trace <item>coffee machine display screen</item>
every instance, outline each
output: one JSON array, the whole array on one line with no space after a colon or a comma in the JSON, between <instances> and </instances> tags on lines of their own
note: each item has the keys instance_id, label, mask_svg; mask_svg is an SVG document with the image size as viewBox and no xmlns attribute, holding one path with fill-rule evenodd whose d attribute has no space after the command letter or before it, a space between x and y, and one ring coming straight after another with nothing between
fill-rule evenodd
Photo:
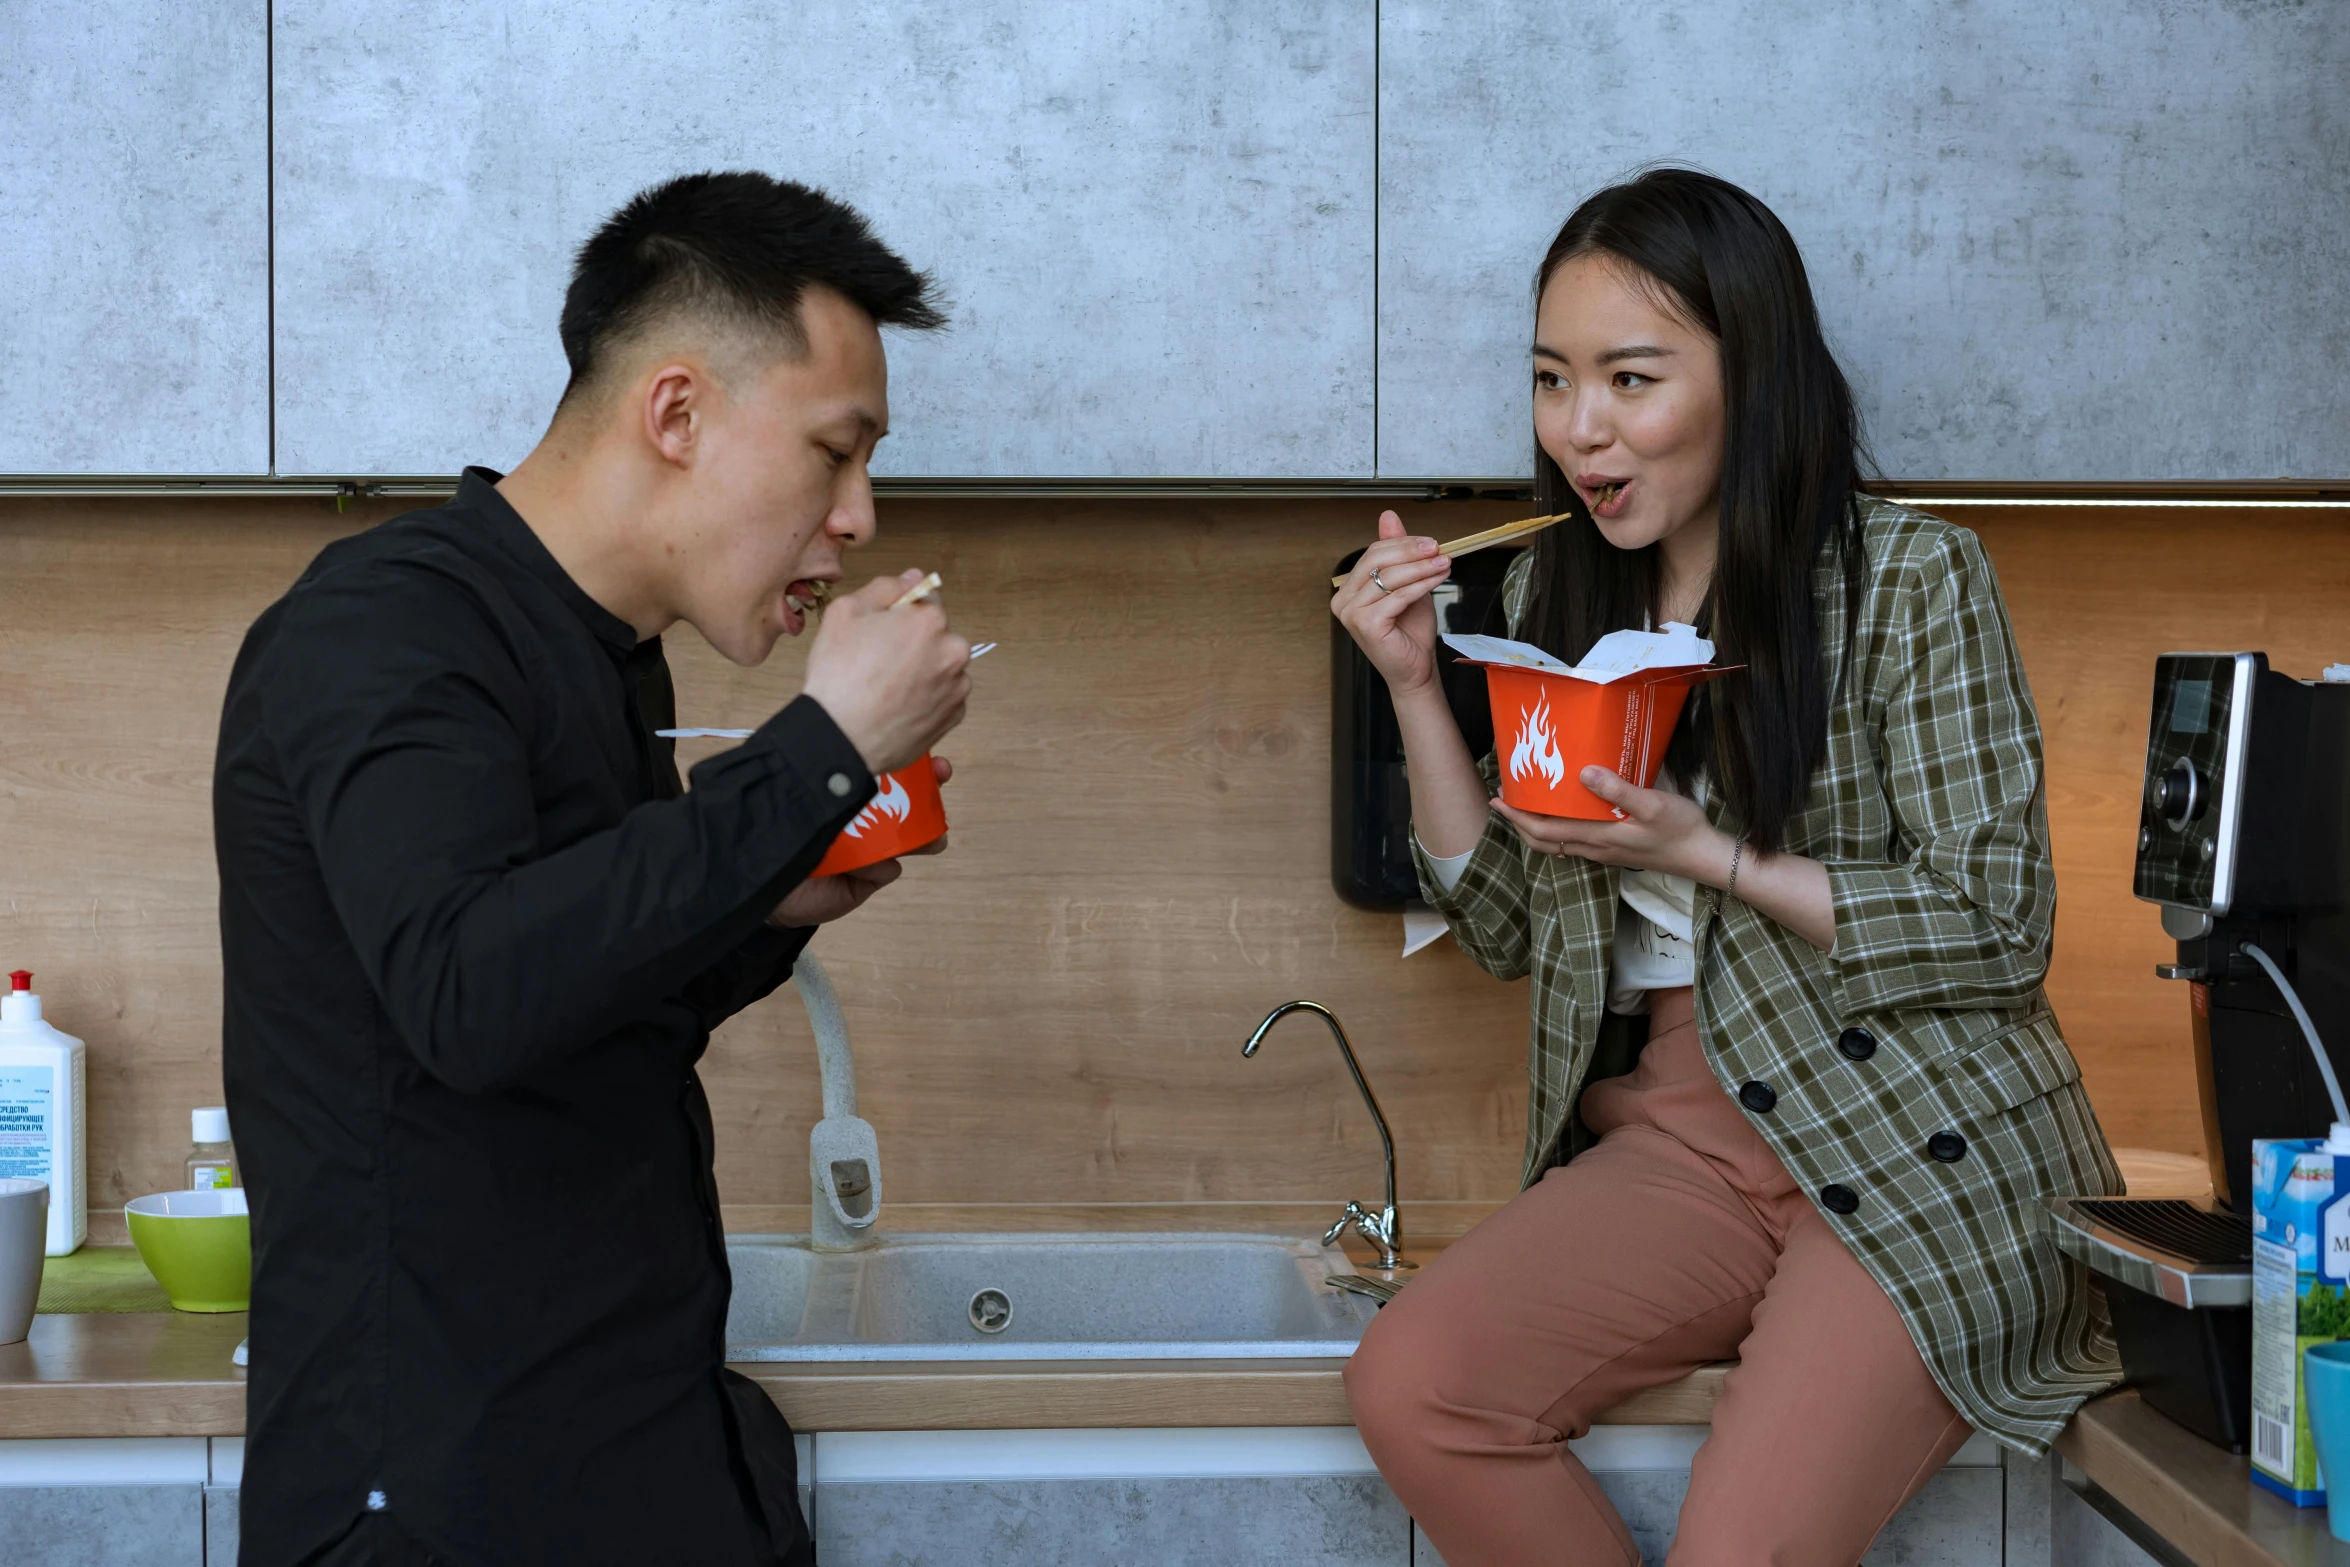
<instances>
[{"instance_id":1,"label":"coffee machine display screen","mask_svg":"<svg viewBox=\"0 0 2350 1567\"><path fill-rule=\"evenodd\" d=\"M2172 688L2168 728L2172 734L2201 736L2210 732L2213 690L2213 682L2206 678L2180 678Z\"/></svg>"}]
</instances>

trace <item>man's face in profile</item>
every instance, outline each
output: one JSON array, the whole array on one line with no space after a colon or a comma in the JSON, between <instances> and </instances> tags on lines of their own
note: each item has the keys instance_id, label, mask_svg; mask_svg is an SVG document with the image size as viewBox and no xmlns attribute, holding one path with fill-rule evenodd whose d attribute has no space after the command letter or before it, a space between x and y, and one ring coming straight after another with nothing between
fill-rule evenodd
<instances>
[{"instance_id":1,"label":"man's face in profile","mask_svg":"<svg viewBox=\"0 0 2350 1567\"><path fill-rule=\"evenodd\" d=\"M886 359L877 327L863 311L830 288L811 286L801 300L800 318L807 345L804 355L748 358L708 406L693 465L690 518L667 546L683 553L681 614L729 661L750 668L769 656L778 637L800 633L819 588L841 579L843 552L871 541L876 522L868 463L888 421Z\"/></svg>"}]
</instances>

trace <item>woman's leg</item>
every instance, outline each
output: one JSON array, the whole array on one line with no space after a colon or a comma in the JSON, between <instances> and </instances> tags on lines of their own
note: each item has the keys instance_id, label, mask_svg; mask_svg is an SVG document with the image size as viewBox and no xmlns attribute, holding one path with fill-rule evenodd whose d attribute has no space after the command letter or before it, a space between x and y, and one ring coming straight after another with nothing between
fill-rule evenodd
<instances>
[{"instance_id":1,"label":"woman's leg","mask_svg":"<svg viewBox=\"0 0 2350 1567\"><path fill-rule=\"evenodd\" d=\"M1883 1526L1963 1444L1970 1431L1930 1376L1904 1324L1885 1294L1818 1214L1808 1208L1789 1228L1779 1261L1715 1412L1711 1435L1697 1454L1670 1561L1676 1567L1750 1567L1754 1564L1850 1567L1859 1561Z\"/></svg>"},{"instance_id":2,"label":"woman's leg","mask_svg":"<svg viewBox=\"0 0 2350 1567\"><path fill-rule=\"evenodd\" d=\"M1754 1212L1710 1164L1661 1131L1637 1126L1621 1128L1519 1197L1442 1254L1378 1315L1346 1371L1357 1426L1383 1474L1452 1567L1521 1567L1639 1562L1629 1533L1565 1440L1585 1433L1591 1418L1630 1394L1734 1353L1775 1266L1775 1248Z\"/></svg>"}]
</instances>

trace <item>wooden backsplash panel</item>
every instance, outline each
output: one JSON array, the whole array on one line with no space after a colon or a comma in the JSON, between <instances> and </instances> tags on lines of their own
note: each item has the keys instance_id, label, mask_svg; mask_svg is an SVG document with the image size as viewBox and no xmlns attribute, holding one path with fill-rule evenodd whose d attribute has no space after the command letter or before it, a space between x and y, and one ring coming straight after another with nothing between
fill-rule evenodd
<instances>
[{"instance_id":1,"label":"wooden backsplash panel","mask_svg":"<svg viewBox=\"0 0 2350 1567\"><path fill-rule=\"evenodd\" d=\"M120 1204L133 1195L183 1185L191 1107L219 1103L220 962L208 794L221 695L243 631L321 546L375 516L316 502L66 502L0 502L0 967L34 969L49 1020L89 1045L89 1203L94 1238L121 1239Z\"/></svg>"},{"instance_id":2,"label":"wooden backsplash panel","mask_svg":"<svg viewBox=\"0 0 2350 1567\"><path fill-rule=\"evenodd\" d=\"M1289 1022L1250 1063L1238 1051L1254 1022L1279 1001L1313 996L1340 1012L1396 1130L1405 1188L1422 1199L1491 1199L1512 1189L1523 1114L1524 991L1489 981L1449 946L1402 961L1399 920L1345 908L1328 886L1328 793L1328 565L1365 535L1373 509L1346 503L987 503L892 506L864 566L940 570L957 626L1002 645L976 668L971 718L942 748L959 770L947 793L952 847L816 945L835 974L858 1049L861 1111L881 1133L888 1201L1227 1202L1377 1194L1377 1142L1327 1034L1308 1018ZM804 1201L804 1132L817 1101L804 1016L786 996L723 1030L706 1073L720 1120L730 1201ZM755 672L732 669L689 636L673 649L681 709L694 724L749 725L796 689L796 647ZM1424 514L1474 528L1474 507Z\"/></svg>"},{"instance_id":3,"label":"wooden backsplash panel","mask_svg":"<svg viewBox=\"0 0 2350 1567\"><path fill-rule=\"evenodd\" d=\"M920 564L944 573L958 626L1004 645L978 668L971 720L944 747L962 771L948 793L954 846L823 939L859 1050L862 1113L880 1129L890 1203L1316 1202L1376 1192L1377 1146L1327 1039L1309 1019L1289 1022L1253 1063L1237 1047L1264 1009L1303 994L1339 1008L1396 1128L1406 1200L1498 1201L1512 1189L1522 1122L1523 988L1488 981L1446 944L1403 962L1397 921L1344 908L1328 890L1327 631L1319 573L1362 536L1374 507L1348 502L888 502L870 570ZM190 1105L218 1100L219 977L206 791L220 692L243 629L329 538L398 510L308 501L0 502L0 962L36 969L56 1019L92 1045L92 1201L100 1222L125 1197L176 1183ZM2152 654L2175 646L2263 647L2295 674L2350 653L2350 519L2339 513L2019 511L1951 511L1982 532L2002 575L2046 729L2061 896L2053 993L2115 1141L2195 1152L2181 994L2150 974L2166 950L2151 910L2128 897L2128 864ZM812 1045L788 991L722 1030L705 1068L720 1123L720 1179L731 1204L804 1203L806 1130L818 1112ZM686 723L754 723L794 689L797 651L742 672L682 632L670 641ZM1510 508L1447 506L1406 513L1446 533L1510 515Z\"/></svg>"},{"instance_id":4,"label":"wooden backsplash panel","mask_svg":"<svg viewBox=\"0 0 2350 1567\"><path fill-rule=\"evenodd\" d=\"M1523 992L1490 982L1449 947L1401 962L1398 921L1345 909L1327 889L1327 597L1313 582L1365 527L1360 506L1246 504L919 503L889 506L871 570L921 561L948 576L958 622L1005 645L978 668L982 698L946 750L964 769L949 793L956 843L824 940L859 1049L862 1112L881 1129L891 1202L1279 1201L1377 1192L1377 1144L1325 1035L1296 1023L1246 1063L1238 1044L1264 1009L1309 994L1341 1009L1397 1130L1407 1189L1422 1197L1498 1198L1510 1189L1522 1116ZM218 1101L219 977L207 787L220 694L244 628L327 540L399 508L336 513L318 502L26 502L0 504L0 959L37 970L53 1016L93 1049L92 1210L175 1183L190 1105ZM731 1204L804 1203L807 1129L819 1111L812 1045L788 990L722 1030L705 1068L720 1128L721 1185ZM796 687L796 650L755 672L733 669L685 631L670 640L686 722L755 723ZM1477 507L1445 507L1443 517L1478 526Z\"/></svg>"},{"instance_id":5,"label":"wooden backsplash panel","mask_svg":"<svg viewBox=\"0 0 2350 1567\"><path fill-rule=\"evenodd\" d=\"M2176 958L2154 906L2133 899L2130 889L2155 656L2170 650L2260 650L2277 669L2303 679L2350 657L2350 510L2044 510L1948 507L1939 510L1979 531L2007 597L2044 731L2059 894L2057 938L2049 988L2108 1136L2115 1143L2199 1153L2185 985L2155 979L2152 965Z\"/></svg>"}]
</instances>

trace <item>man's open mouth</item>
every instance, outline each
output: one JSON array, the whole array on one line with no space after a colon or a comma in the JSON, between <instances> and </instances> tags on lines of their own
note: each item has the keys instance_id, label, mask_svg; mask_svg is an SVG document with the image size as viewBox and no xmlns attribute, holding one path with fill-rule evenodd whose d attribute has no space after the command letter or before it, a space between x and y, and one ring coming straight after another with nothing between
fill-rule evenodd
<instances>
[{"instance_id":1,"label":"man's open mouth","mask_svg":"<svg viewBox=\"0 0 2350 1567\"><path fill-rule=\"evenodd\" d=\"M833 593L835 584L824 580L799 579L789 584L782 595L784 614L784 634L796 637L809 624L810 620Z\"/></svg>"}]
</instances>

